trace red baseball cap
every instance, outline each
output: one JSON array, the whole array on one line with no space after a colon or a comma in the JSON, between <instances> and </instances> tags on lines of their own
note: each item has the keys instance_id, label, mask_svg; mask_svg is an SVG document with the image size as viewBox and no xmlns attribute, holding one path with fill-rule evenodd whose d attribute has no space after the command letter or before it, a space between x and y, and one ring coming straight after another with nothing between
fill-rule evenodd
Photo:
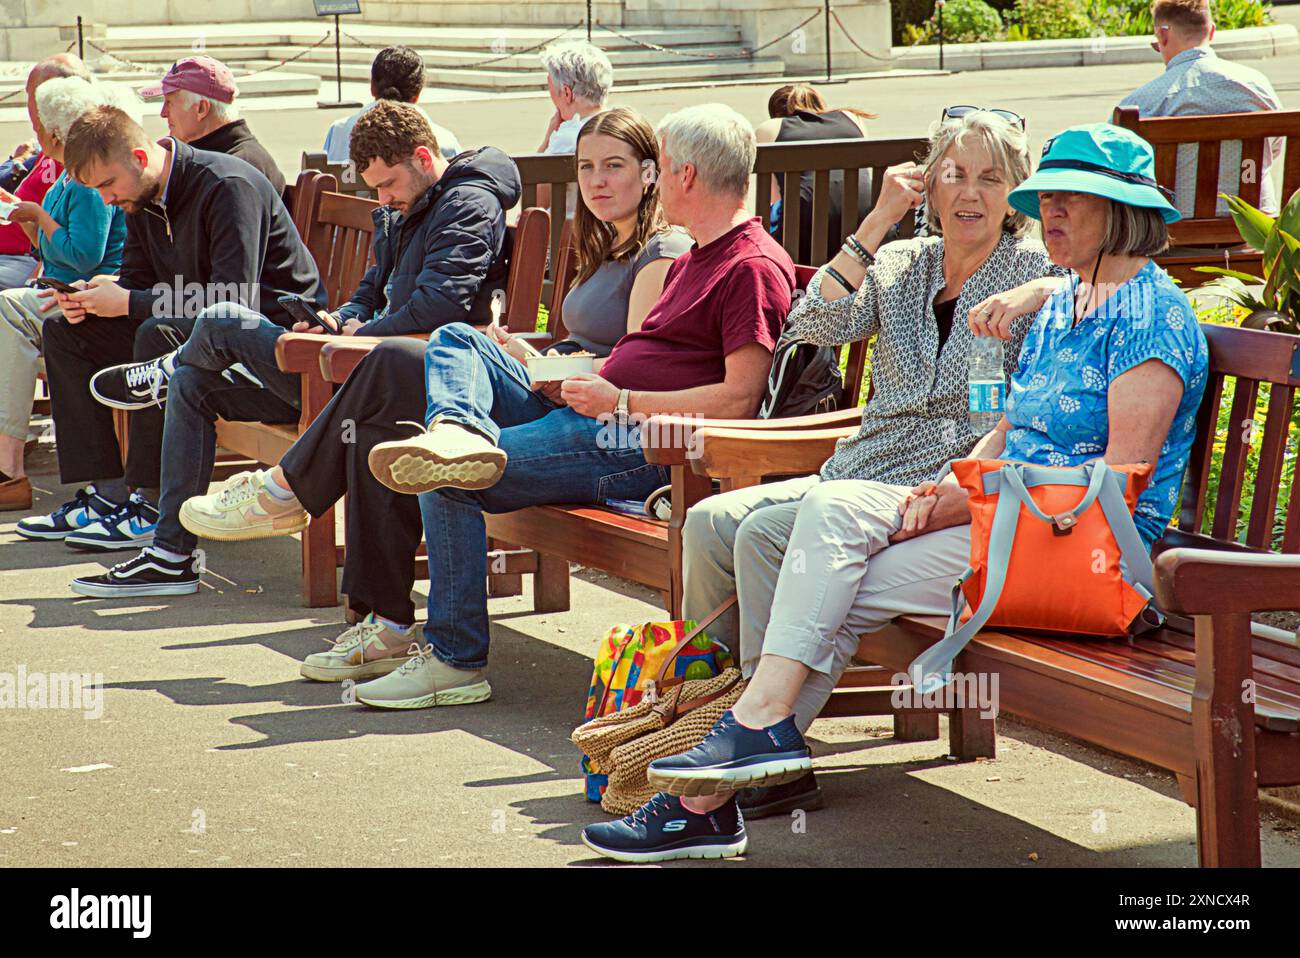
<instances>
[{"instance_id":1,"label":"red baseball cap","mask_svg":"<svg viewBox=\"0 0 1300 958\"><path fill-rule=\"evenodd\" d=\"M140 96L147 98L156 97L180 90L186 90L225 103L232 103L238 91L232 72L228 67L219 61L207 56L193 56L176 61L159 83L140 90Z\"/></svg>"}]
</instances>

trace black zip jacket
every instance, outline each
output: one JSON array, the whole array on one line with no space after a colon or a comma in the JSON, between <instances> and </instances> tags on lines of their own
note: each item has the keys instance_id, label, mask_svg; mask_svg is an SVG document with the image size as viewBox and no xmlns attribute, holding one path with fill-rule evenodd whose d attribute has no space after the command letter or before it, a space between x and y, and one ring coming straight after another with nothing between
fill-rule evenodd
<instances>
[{"instance_id":1,"label":"black zip jacket","mask_svg":"<svg viewBox=\"0 0 1300 958\"><path fill-rule=\"evenodd\" d=\"M241 118L225 125L198 139L191 141L189 145L194 149L222 153L242 159L264 174L277 192L283 197L286 181L271 155L253 134L246 121Z\"/></svg>"},{"instance_id":2,"label":"black zip jacket","mask_svg":"<svg viewBox=\"0 0 1300 958\"><path fill-rule=\"evenodd\" d=\"M363 320L358 335L391 335L429 331L452 322L487 323L491 318L491 301L494 290L506 291L509 256L505 212L518 202L522 191L518 168L508 155L493 146L459 154L437 182L402 217L386 206L372 213L376 228L374 243L375 263L368 269L351 300L337 311L342 318Z\"/></svg>"},{"instance_id":3,"label":"black zip jacket","mask_svg":"<svg viewBox=\"0 0 1300 958\"><path fill-rule=\"evenodd\" d=\"M301 295L324 307L326 295L315 265L282 200L266 177L240 158L196 149L169 137L173 153L171 176L157 202L127 216L127 233L118 283L130 292L129 315L134 318L194 316L203 307L223 301L238 301L288 329L294 320L277 302L279 295Z\"/></svg>"}]
</instances>

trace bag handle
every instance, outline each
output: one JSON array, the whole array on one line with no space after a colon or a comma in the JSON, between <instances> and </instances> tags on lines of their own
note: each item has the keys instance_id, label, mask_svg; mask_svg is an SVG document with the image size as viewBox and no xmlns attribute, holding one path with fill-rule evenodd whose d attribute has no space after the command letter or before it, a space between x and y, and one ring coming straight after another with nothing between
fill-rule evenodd
<instances>
[{"instance_id":1,"label":"bag handle","mask_svg":"<svg viewBox=\"0 0 1300 958\"><path fill-rule=\"evenodd\" d=\"M702 632L722 615L736 605L738 597L733 594L713 610L686 635L679 642L662 664L655 681L656 690L662 690L666 685L670 687L685 680L679 678L665 681L665 676L670 666L681 651Z\"/></svg>"}]
</instances>

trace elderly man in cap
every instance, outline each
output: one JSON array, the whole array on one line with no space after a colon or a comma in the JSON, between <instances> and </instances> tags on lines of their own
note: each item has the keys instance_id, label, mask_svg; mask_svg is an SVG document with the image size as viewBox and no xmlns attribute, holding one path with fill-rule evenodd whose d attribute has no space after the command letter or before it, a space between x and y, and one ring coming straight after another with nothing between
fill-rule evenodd
<instances>
[{"instance_id":1,"label":"elderly man in cap","mask_svg":"<svg viewBox=\"0 0 1300 958\"><path fill-rule=\"evenodd\" d=\"M232 73L226 65L208 56L194 56L177 61L159 83L140 90L144 98L163 96L161 116L167 120L170 135L194 148L240 157L265 176L282 196L286 185L283 176L269 153L256 138L234 104L239 92Z\"/></svg>"}]
</instances>

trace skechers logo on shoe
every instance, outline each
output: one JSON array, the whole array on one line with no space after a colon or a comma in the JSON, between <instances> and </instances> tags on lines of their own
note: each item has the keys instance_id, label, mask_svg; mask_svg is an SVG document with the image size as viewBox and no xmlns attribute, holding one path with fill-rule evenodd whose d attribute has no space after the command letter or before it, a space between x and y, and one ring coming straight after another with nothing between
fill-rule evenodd
<instances>
[{"instance_id":1,"label":"skechers logo on shoe","mask_svg":"<svg viewBox=\"0 0 1300 958\"><path fill-rule=\"evenodd\" d=\"M684 830L688 824L686 820L671 820L665 823L662 830L665 832L676 832Z\"/></svg>"},{"instance_id":2,"label":"skechers logo on shoe","mask_svg":"<svg viewBox=\"0 0 1300 958\"><path fill-rule=\"evenodd\" d=\"M78 888L73 887L69 895L56 895L51 900L50 926L54 929L130 929L134 938L149 938L151 933L151 895L93 895L81 896Z\"/></svg>"}]
</instances>

